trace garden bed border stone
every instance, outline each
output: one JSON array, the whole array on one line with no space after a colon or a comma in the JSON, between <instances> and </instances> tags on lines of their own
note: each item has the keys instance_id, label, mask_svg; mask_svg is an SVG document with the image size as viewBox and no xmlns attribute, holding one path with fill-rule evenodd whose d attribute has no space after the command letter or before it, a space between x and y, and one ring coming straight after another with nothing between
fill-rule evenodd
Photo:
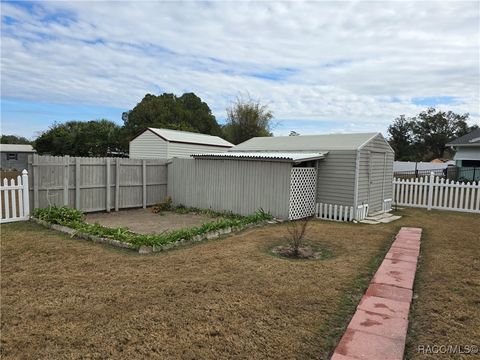
<instances>
[{"instance_id":1,"label":"garden bed border stone","mask_svg":"<svg viewBox=\"0 0 480 360\"><path fill-rule=\"evenodd\" d=\"M88 234L63 225L53 224L43 220L31 216L31 220L42 226L67 234L74 238L82 239L91 241L95 243L102 243L110 245L114 247L138 251L139 254L147 254L165 251L187 243L199 242L201 241L215 239L227 234L236 233L254 227L260 227L266 224L273 224L278 222L274 219L245 225L246 226L230 227L209 232L196 236L189 240L184 239L171 243L163 245L155 245L151 246L145 245L138 246L117 240Z\"/></svg>"}]
</instances>

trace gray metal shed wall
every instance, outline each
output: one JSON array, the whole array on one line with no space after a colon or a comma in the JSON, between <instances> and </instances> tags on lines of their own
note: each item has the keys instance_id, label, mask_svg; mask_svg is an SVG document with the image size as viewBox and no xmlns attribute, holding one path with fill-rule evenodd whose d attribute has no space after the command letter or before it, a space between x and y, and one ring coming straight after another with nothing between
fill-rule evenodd
<instances>
[{"instance_id":1,"label":"gray metal shed wall","mask_svg":"<svg viewBox=\"0 0 480 360\"><path fill-rule=\"evenodd\" d=\"M174 158L168 165L168 193L172 198L175 205L182 204L186 206L202 208L209 208L219 211L231 211L238 214L247 215L261 208L280 218L288 218L290 189L291 163L262 161L228 160L186 159Z\"/></svg>"},{"instance_id":2,"label":"gray metal shed wall","mask_svg":"<svg viewBox=\"0 0 480 360\"><path fill-rule=\"evenodd\" d=\"M337 151L330 151L324 160L320 160L318 163L317 202L322 203L352 206L354 205L355 171L356 161L356 151L352 150L339 150Z\"/></svg>"},{"instance_id":3,"label":"gray metal shed wall","mask_svg":"<svg viewBox=\"0 0 480 360\"><path fill-rule=\"evenodd\" d=\"M378 135L367 143L359 152L359 166L358 189L358 205L365 203L369 203L369 210L370 212L383 210L378 206L373 206L375 202L369 201L368 197L370 176L383 177L383 171L381 174L377 171L369 175L370 163L370 158L375 159L372 155L373 152L386 153L386 174L384 182L383 195L382 201L393 196L393 173L394 153L393 151L381 135ZM371 188L371 198L377 199L382 198L382 186L376 186ZM384 159L377 158L373 161L380 161L381 163L377 163L377 168L383 165Z\"/></svg>"}]
</instances>

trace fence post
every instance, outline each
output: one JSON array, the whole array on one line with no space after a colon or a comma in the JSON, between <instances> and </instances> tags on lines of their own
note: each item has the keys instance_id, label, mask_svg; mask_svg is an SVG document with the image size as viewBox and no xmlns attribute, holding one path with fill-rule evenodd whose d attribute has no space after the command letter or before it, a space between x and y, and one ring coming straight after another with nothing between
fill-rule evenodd
<instances>
[{"instance_id":1,"label":"fence post","mask_svg":"<svg viewBox=\"0 0 480 360\"><path fill-rule=\"evenodd\" d=\"M80 177L81 166L80 162L81 158L77 157L75 157L75 206L77 210L81 210L81 206L80 201L81 197L80 196L80 187L81 175Z\"/></svg>"},{"instance_id":2,"label":"fence post","mask_svg":"<svg viewBox=\"0 0 480 360\"><path fill-rule=\"evenodd\" d=\"M110 186L111 178L110 159L108 158L106 158L106 211L109 212L110 212Z\"/></svg>"},{"instance_id":3,"label":"fence post","mask_svg":"<svg viewBox=\"0 0 480 360\"><path fill-rule=\"evenodd\" d=\"M434 186L434 172L431 172L430 175L429 179L428 194L428 198L427 209L430 210L432 209L433 190Z\"/></svg>"},{"instance_id":4,"label":"fence post","mask_svg":"<svg viewBox=\"0 0 480 360\"><path fill-rule=\"evenodd\" d=\"M69 155L65 155L64 160L64 178L63 195L64 205L67 206L69 205L68 194L69 196Z\"/></svg>"},{"instance_id":5,"label":"fence post","mask_svg":"<svg viewBox=\"0 0 480 360\"><path fill-rule=\"evenodd\" d=\"M30 216L29 203L29 188L28 175L28 171L24 169L22 172L22 190L23 194L22 195L23 199L23 203L24 217L28 218ZM19 204L20 207L23 204Z\"/></svg>"},{"instance_id":6,"label":"fence post","mask_svg":"<svg viewBox=\"0 0 480 360\"><path fill-rule=\"evenodd\" d=\"M39 155L35 153L33 156L32 171L33 169L33 207L34 209L39 207L39 178L38 173L39 169L38 165L39 161Z\"/></svg>"},{"instance_id":7,"label":"fence post","mask_svg":"<svg viewBox=\"0 0 480 360\"><path fill-rule=\"evenodd\" d=\"M119 212L119 204L120 184L120 158L116 158L115 180L115 211Z\"/></svg>"},{"instance_id":8,"label":"fence post","mask_svg":"<svg viewBox=\"0 0 480 360\"><path fill-rule=\"evenodd\" d=\"M147 198L146 200L147 194L147 190L146 167L146 161L144 158L142 161L142 177L143 195L142 194L143 202L143 208L146 208L147 202Z\"/></svg>"}]
</instances>

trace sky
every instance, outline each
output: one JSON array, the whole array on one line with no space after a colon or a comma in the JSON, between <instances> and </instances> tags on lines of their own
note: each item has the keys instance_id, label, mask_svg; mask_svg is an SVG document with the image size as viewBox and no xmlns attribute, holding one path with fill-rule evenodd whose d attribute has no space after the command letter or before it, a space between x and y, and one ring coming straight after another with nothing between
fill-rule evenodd
<instances>
[{"instance_id":1,"label":"sky","mask_svg":"<svg viewBox=\"0 0 480 360\"><path fill-rule=\"evenodd\" d=\"M388 126L399 115L413 116L430 106L460 113L470 112L470 124L479 124L480 117L480 1L444 1L353 1L278 2L274 1L246 2L103 1L53 2L1 1L1 134L18 134L32 139L55 122L106 118L122 125L121 113L131 109L147 94L194 92L207 103L220 123L225 121L227 107L237 96L247 94L265 104L274 112L274 135L286 135L292 130L302 134L379 131L385 133Z\"/></svg>"}]
</instances>

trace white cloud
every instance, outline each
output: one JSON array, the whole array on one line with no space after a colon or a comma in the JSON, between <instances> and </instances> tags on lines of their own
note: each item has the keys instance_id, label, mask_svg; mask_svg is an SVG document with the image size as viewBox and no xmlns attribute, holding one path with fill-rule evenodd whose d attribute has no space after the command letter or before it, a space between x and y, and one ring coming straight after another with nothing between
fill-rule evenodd
<instances>
[{"instance_id":1,"label":"white cloud","mask_svg":"<svg viewBox=\"0 0 480 360\"><path fill-rule=\"evenodd\" d=\"M393 118L401 114L414 115L426 107L412 104L411 98L449 96L459 99L458 103L438 106L456 111L475 113L471 121L478 121L480 115L479 102L480 71L479 50L479 2L367 2L218 2L208 3L186 2L72 2L36 3L30 8L2 2L2 15L15 19L15 23L2 22L2 96L38 101L103 105L130 109L147 93L193 91L206 100L217 116L223 118L228 101L241 92L247 92L269 104L278 119L334 120L340 122L338 129L383 131ZM277 82L255 75L278 76Z\"/></svg>"}]
</instances>

